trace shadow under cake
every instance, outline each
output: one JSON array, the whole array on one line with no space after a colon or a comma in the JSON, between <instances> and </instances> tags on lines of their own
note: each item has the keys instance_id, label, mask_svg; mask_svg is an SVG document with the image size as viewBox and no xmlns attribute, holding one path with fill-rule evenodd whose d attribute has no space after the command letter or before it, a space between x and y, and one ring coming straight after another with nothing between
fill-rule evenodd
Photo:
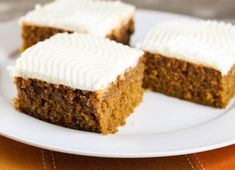
<instances>
[{"instance_id":1,"label":"shadow under cake","mask_svg":"<svg viewBox=\"0 0 235 170\"><path fill-rule=\"evenodd\" d=\"M107 134L116 132L118 127L125 124L125 120L134 110L142 100L143 93L142 82L144 69L144 65L142 58L143 52L115 42L107 39L96 38L92 35L72 33L73 34L62 33L54 36L27 49L16 62L16 65L11 73L14 78L18 93L14 101L15 108L20 111L49 122L71 128Z\"/></svg>"},{"instance_id":2,"label":"shadow under cake","mask_svg":"<svg viewBox=\"0 0 235 170\"><path fill-rule=\"evenodd\" d=\"M88 33L97 36L110 39L124 44L129 44L130 38L134 31L134 18L135 8L134 6L117 1L111 1L79 0L61 0L52 2L43 6L38 6L33 10L29 12L20 20L22 32L21 34L22 38L22 42L21 51L24 51L25 49L58 33L66 32L70 33L74 32L83 33Z\"/></svg>"},{"instance_id":3,"label":"shadow under cake","mask_svg":"<svg viewBox=\"0 0 235 170\"><path fill-rule=\"evenodd\" d=\"M145 69L143 87L156 92L202 104L220 108L224 108L235 94L235 47L234 49L235 39L230 35L235 34L235 27L230 24L222 23L214 21L177 21L179 22L170 21L158 25L150 31L146 38L138 45L140 49L145 50Z\"/></svg>"}]
</instances>

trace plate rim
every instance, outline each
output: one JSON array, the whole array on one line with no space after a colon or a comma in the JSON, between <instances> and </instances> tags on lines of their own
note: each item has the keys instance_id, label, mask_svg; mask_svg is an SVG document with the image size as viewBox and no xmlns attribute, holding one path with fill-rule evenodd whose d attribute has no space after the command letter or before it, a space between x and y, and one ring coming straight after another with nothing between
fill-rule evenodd
<instances>
[{"instance_id":1,"label":"plate rim","mask_svg":"<svg viewBox=\"0 0 235 170\"><path fill-rule=\"evenodd\" d=\"M103 152L103 153L98 152L86 151L76 151L68 149L64 149L53 146L51 145L50 147L47 143L48 146L41 144L37 144L33 142L31 142L26 139L14 137L13 135L5 134L6 133L1 133L1 135L9 139L25 144L35 147L39 148L53 151L62 153L75 155L86 156L96 157L103 158L155 158L160 157L179 156L198 153L209 151L226 147L235 144L235 139L230 141L225 142L212 145L204 146L185 150L177 151L179 150L174 151L164 152L161 154L158 152L143 153L139 154L133 153L111 153L113 154Z\"/></svg>"}]
</instances>

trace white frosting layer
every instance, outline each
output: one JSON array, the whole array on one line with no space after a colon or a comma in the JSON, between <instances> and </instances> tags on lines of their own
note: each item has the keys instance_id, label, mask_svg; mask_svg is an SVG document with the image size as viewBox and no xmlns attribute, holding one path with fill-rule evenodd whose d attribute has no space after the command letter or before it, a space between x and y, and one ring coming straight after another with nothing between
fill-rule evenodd
<instances>
[{"instance_id":1,"label":"white frosting layer","mask_svg":"<svg viewBox=\"0 0 235 170\"><path fill-rule=\"evenodd\" d=\"M101 38L97 38L88 34L79 34L75 33L71 34L63 33L62 34L58 34L47 40L36 44L35 46L29 48L22 53L21 57L17 59L15 68L14 66L11 72L12 76L17 76L42 80L51 83L64 85L76 89L95 91L101 90L109 86L110 83L115 82L117 76L122 75L129 68L135 67L140 58L143 54L143 52L110 40Z\"/></svg>"},{"instance_id":2,"label":"white frosting layer","mask_svg":"<svg viewBox=\"0 0 235 170\"><path fill-rule=\"evenodd\" d=\"M172 57L188 61L193 63L200 64L213 68L219 71L225 76L230 70L235 63L235 26L227 23L214 21L191 20L189 21L183 20L185 21L172 21L161 23L151 30L143 41L137 45L137 48L153 53L158 53L164 56L168 57Z\"/></svg>"},{"instance_id":3,"label":"white frosting layer","mask_svg":"<svg viewBox=\"0 0 235 170\"><path fill-rule=\"evenodd\" d=\"M84 0L57 0L53 2L43 6L37 5L35 10L31 11L25 16L21 19L21 23L25 23L40 26L47 26L55 28L63 29L69 31L73 31L81 33L90 33L102 37L104 37L114 29L120 27L120 25L126 22L133 16L135 11L135 7L118 1Z\"/></svg>"}]
</instances>

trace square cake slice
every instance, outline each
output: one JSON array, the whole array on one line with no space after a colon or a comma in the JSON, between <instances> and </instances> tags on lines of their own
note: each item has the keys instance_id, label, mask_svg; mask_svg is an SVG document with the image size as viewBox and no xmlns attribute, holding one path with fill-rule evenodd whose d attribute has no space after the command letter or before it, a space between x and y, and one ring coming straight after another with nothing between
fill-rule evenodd
<instances>
[{"instance_id":1,"label":"square cake slice","mask_svg":"<svg viewBox=\"0 0 235 170\"><path fill-rule=\"evenodd\" d=\"M128 44L130 39L131 34L134 32L134 19L135 7L131 5L123 3L119 1L93 0L57 0L43 6L37 5L34 10L28 12L25 16L21 18L20 22L22 30L22 44L21 51L22 51L40 41L44 40L57 33L66 32L88 33L100 37L105 37L116 41L124 44Z\"/></svg>"},{"instance_id":2,"label":"square cake slice","mask_svg":"<svg viewBox=\"0 0 235 170\"><path fill-rule=\"evenodd\" d=\"M194 102L220 108L224 108L235 94L235 26L230 24L216 21L192 20L182 21L168 21L157 25L148 33L144 40L137 45L139 49L145 50L145 72L143 86L147 89Z\"/></svg>"},{"instance_id":3,"label":"square cake slice","mask_svg":"<svg viewBox=\"0 0 235 170\"><path fill-rule=\"evenodd\" d=\"M144 64L142 60L143 52L111 40L95 37L89 34L67 33L60 33L25 50L16 62L16 66L12 67L11 74L14 78L18 93L14 101L15 108L20 111L46 121L56 124L71 128L107 134L116 132L119 125L124 125L126 119L134 110L142 100L143 93L142 82L144 70Z\"/></svg>"}]
</instances>

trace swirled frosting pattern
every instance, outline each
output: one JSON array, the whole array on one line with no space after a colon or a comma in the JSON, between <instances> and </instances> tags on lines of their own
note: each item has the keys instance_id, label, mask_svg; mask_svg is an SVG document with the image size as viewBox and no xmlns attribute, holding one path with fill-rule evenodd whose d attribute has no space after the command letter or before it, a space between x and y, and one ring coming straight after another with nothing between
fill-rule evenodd
<instances>
[{"instance_id":1,"label":"swirled frosting pattern","mask_svg":"<svg viewBox=\"0 0 235 170\"><path fill-rule=\"evenodd\" d=\"M20 22L29 24L33 25L44 26L52 27L62 29L69 31L73 31L81 33L88 33L96 35L100 37L104 37L108 34L114 29L118 27L123 23L128 22L129 18L133 16L135 11L135 7L128 4L125 4L119 1L90 0L57 0L53 2L43 6L37 5L33 11L31 11L21 18Z\"/></svg>"},{"instance_id":2,"label":"swirled frosting pattern","mask_svg":"<svg viewBox=\"0 0 235 170\"><path fill-rule=\"evenodd\" d=\"M22 53L21 57L17 59L15 68L13 66L11 73L13 77L17 76L36 79L56 84L61 84L76 89L95 91L102 90L109 86L110 83L115 82L117 76L122 75L130 68L134 67L139 62L139 58L143 55L143 52L122 44L106 39L100 38L87 34L81 34L75 33L71 34L65 33L58 34L45 41L37 43L35 46L29 48Z\"/></svg>"},{"instance_id":3,"label":"swirled frosting pattern","mask_svg":"<svg viewBox=\"0 0 235 170\"><path fill-rule=\"evenodd\" d=\"M172 57L188 61L189 62L203 65L214 68L222 73L222 75L226 75L230 70L235 63L235 28L232 24L221 22L214 21L194 20L187 20L182 21L170 21L162 23L156 26L149 32L144 40L138 44L137 43L137 48L153 53L158 53L164 56L168 57Z\"/></svg>"}]
</instances>

